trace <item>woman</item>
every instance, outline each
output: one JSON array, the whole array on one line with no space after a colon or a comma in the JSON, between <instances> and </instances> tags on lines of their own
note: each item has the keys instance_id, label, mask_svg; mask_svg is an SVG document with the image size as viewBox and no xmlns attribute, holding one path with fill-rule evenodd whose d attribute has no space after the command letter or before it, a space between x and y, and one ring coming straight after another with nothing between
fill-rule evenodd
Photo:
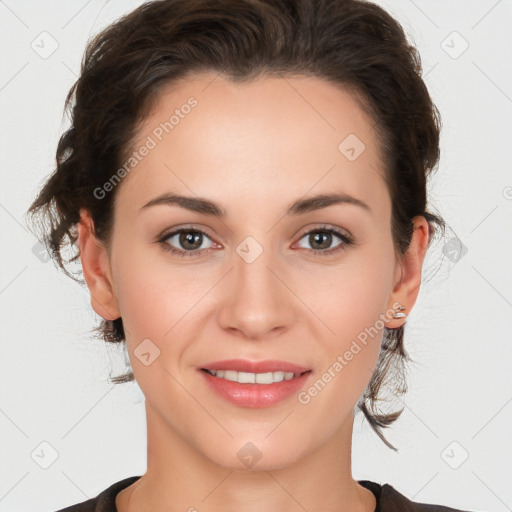
<instances>
[{"instance_id":1,"label":"woman","mask_svg":"<svg viewBox=\"0 0 512 512\"><path fill-rule=\"evenodd\" d=\"M376 5L356 0L217 0L166 0L147 3L104 30L87 47L80 76L66 99L72 110L72 125L58 143L57 168L29 210L49 226L44 238L58 264L67 271L61 252L67 240L76 245L94 310L104 319L99 329L106 341L127 344L133 373L116 378L116 383L136 379L146 398L148 472L114 483L94 499L63 509L67 511L218 510L399 511L456 509L415 503L389 485L351 478L351 447L354 409L360 409L381 439L392 448L381 432L399 417L400 411L384 413L377 404L387 383L396 394L403 392L404 325L419 293L422 265L436 226L443 228L443 220L427 210L426 181L439 159L439 115L422 80L420 60L397 21Z\"/></svg>"}]
</instances>

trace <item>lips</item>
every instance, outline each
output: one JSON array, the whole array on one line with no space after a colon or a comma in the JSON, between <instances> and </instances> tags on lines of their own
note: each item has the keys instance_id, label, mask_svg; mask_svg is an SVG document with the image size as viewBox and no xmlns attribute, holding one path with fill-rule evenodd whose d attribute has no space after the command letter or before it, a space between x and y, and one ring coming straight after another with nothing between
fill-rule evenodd
<instances>
[{"instance_id":1,"label":"lips","mask_svg":"<svg viewBox=\"0 0 512 512\"><path fill-rule=\"evenodd\" d=\"M236 406L248 408L264 408L276 405L290 399L300 391L312 378L312 371L292 363L281 361L267 361L253 362L245 360L225 360L207 364L205 368L198 368L198 372L212 391L218 396ZM212 374L223 372L222 377ZM232 380L233 375L226 374L234 374L236 379ZM273 373L273 379L269 378ZM288 378L283 380L283 376Z\"/></svg>"}]
</instances>

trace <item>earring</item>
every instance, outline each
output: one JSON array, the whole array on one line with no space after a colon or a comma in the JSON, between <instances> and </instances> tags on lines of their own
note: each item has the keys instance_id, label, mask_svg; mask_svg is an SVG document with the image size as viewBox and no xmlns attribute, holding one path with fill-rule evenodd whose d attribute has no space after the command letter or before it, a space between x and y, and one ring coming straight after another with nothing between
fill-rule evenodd
<instances>
[{"instance_id":1,"label":"earring","mask_svg":"<svg viewBox=\"0 0 512 512\"><path fill-rule=\"evenodd\" d=\"M399 308L399 311L394 314L393 317L394 318L398 319L399 318L403 318L407 316L406 313L401 312L406 309L406 307L401 305Z\"/></svg>"}]
</instances>

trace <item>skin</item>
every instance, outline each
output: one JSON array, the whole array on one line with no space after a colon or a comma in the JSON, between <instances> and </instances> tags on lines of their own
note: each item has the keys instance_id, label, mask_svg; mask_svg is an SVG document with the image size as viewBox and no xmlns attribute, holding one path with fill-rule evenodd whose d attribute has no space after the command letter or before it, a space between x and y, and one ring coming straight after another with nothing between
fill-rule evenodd
<instances>
[{"instance_id":1,"label":"skin","mask_svg":"<svg viewBox=\"0 0 512 512\"><path fill-rule=\"evenodd\" d=\"M383 178L384 169L373 121L365 114L351 93L316 77L260 78L250 83L235 84L213 73L196 74L163 89L150 115L140 127L134 149L192 95L199 103L117 186L112 239L109 248L94 237L92 220L84 209L78 228L81 259L94 310L105 319L123 318L132 369L146 399L148 462L146 475L117 495L116 506L120 512L148 510L253 511L374 511L376 504L374 496L351 476L351 447L354 407L367 386L379 355L382 328L306 406L294 397L270 407L254 409L235 406L211 391L197 370L208 362L232 358L285 360L313 369L306 389L346 351L360 332L371 326L398 301L409 313L417 298L428 237L428 225L424 217L415 217L412 243L404 255L397 254L391 234L391 199ZM170 192L213 200L228 212L223 220L168 204L139 209L160 193ZM297 199L334 191L347 193L368 204L370 211L353 204L338 204L295 216L283 214L289 204ZM159 244L158 235L188 225L207 232L200 246L204 253L183 258L164 251L164 243L185 251L177 236ZM306 234L324 223L352 236L355 243L322 257L322 245ZM350 134L355 134L367 146L357 159L350 162L337 147ZM133 354L138 345L148 337L161 353L148 367ZM250 264L235 251L248 235L254 238L264 251ZM253 468L245 467L236 453L250 441L263 455ZM394 329L406 320L388 318L383 324ZM334 234L326 249L338 247L342 241Z\"/></svg>"}]
</instances>

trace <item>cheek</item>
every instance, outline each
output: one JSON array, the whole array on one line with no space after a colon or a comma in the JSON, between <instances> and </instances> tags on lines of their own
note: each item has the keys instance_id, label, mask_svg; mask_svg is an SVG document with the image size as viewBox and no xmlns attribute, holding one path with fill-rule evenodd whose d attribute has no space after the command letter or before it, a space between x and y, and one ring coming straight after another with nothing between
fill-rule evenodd
<instances>
[{"instance_id":1,"label":"cheek","mask_svg":"<svg viewBox=\"0 0 512 512\"><path fill-rule=\"evenodd\" d=\"M366 329L375 326L382 331L383 324L378 315L385 313L392 288L393 268L393 255L391 245L389 249L374 253L370 251L354 251L338 266L311 266L307 271L303 270L303 278L296 283L304 283L296 289L298 294L318 318L322 327L320 339L332 340L332 348L341 348Z\"/></svg>"},{"instance_id":2,"label":"cheek","mask_svg":"<svg viewBox=\"0 0 512 512\"><path fill-rule=\"evenodd\" d=\"M176 371L187 349L187 329L195 311L194 306L205 292L204 288L199 286L192 276L184 276L182 272L173 272L173 276L163 274L157 264L150 265L147 261L143 264L135 258L127 257L119 262L117 269L117 288L119 307L123 321L131 367L138 385L151 402L158 400L161 394L163 399L171 394L183 410L191 407L190 402L172 376L177 375ZM166 393L161 392L166 389Z\"/></svg>"},{"instance_id":3,"label":"cheek","mask_svg":"<svg viewBox=\"0 0 512 512\"><path fill-rule=\"evenodd\" d=\"M123 324L130 333L140 336L150 336L161 337L163 333L171 327L173 318L167 317L174 309L167 306L183 298L182 283L176 282L176 278L179 274L172 271L171 267L165 264L165 256L164 251L152 245L149 240L145 241L146 233L141 233L136 229L130 232L127 228L125 233L119 231L115 233L112 249L112 270L118 304L123 318Z\"/></svg>"},{"instance_id":4,"label":"cheek","mask_svg":"<svg viewBox=\"0 0 512 512\"><path fill-rule=\"evenodd\" d=\"M187 264L180 267L167 263L164 255L142 249L123 253L118 249L115 264L114 280L116 284L116 292L130 354L145 339L150 339L167 359L167 348L172 347L173 359L186 349L184 332L192 328L191 324L201 309L203 296L215 283L216 275L214 270L201 270L200 276L196 265Z\"/></svg>"},{"instance_id":5,"label":"cheek","mask_svg":"<svg viewBox=\"0 0 512 512\"><path fill-rule=\"evenodd\" d=\"M321 371L319 376L321 380L312 392L320 394L324 387L330 389L319 400L327 402L323 405L341 416L349 409L343 409L342 404L349 406L357 401L368 384L375 367L380 349L389 295L392 290L393 253L391 243L386 251L360 251L352 257L347 257L343 265L320 269L316 272L309 272L307 279L303 281L304 286L299 293L307 299L307 304L320 321L312 321L309 325L316 329L314 336L318 341L323 354Z\"/></svg>"}]
</instances>

